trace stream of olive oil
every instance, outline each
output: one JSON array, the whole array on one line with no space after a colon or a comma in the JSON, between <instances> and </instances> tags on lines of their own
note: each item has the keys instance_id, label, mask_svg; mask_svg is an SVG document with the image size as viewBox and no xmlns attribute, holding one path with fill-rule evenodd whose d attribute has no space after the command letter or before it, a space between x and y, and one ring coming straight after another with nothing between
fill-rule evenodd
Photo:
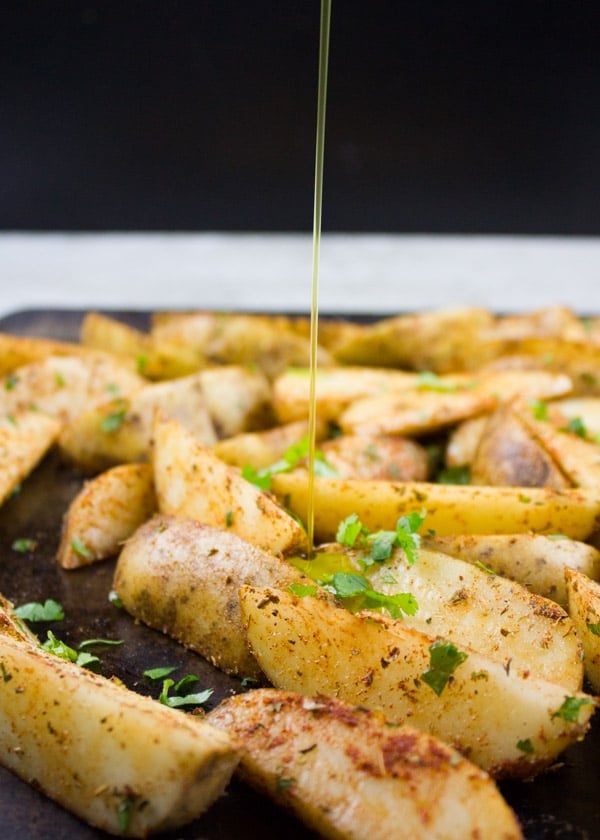
<instances>
[{"instance_id":1,"label":"stream of olive oil","mask_svg":"<svg viewBox=\"0 0 600 840\"><path fill-rule=\"evenodd\" d=\"M323 177L327 84L331 5L331 0L321 0L318 82L315 171L313 227L312 285L311 292L310 349L309 440L307 506L307 528L309 551L312 555L314 541L315 485L315 449L317 413L316 408L316 374L317 370L319 273L322 208Z\"/></svg>"}]
</instances>

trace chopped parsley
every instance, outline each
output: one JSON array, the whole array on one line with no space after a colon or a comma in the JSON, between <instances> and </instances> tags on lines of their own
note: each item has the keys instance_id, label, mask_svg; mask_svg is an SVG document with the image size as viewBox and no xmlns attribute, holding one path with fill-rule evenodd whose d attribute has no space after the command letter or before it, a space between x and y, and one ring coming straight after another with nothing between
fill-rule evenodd
<instances>
[{"instance_id":1,"label":"chopped parsley","mask_svg":"<svg viewBox=\"0 0 600 840\"><path fill-rule=\"evenodd\" d=\"M289 472L300 464L309 455L309 439L307 434L296 444L291 445L285 452L282 458L269 466L258 470L250 465L245 465L242 469L242 477L264 491L269 491L272 486L272 475ZM337 477L337 472L326 460L324 453L317 449L315 453L314 470L316 475L320 477Z\"/></svg>"},{"instance_id":2,"label":"chopped parsley","mask_svg":"<svg viewBox=\"0 0 600 840\"><path fill-rule=\"evenodd\" d=\"M587 429L581 417L573 417L568 422L566 426L560 427L559 431L575 434L579 437L585 440L588 436Z\"/></svg>"},{"instance_id":3,"label":"chopped parsley","mask_svg":"<svg viewBox=\"0 0 600 840\"><path fill-rule=\"evenodd\" d=\"M241 688L246 689L258 684L258 680L255 678L250 676L246 676L241 681Z\"/></svg>"},{"instance_id":4,"label":"chopped parsley","mask_svg":"<svg viewBox=\"0 0 600 840\"><path fill-rule=\"evenodd\" d=\"M52 599L47 599L44 604L37 602L29 602L16 607L14 611L17 617L32 622L59 621L64 619L64 612L62 606L56 601Z\"/></svg>"},{"instance_id":5,"label":"chopped parsley","mask_svg":"<svg viewBox=\"0 0 600 840\"><path fill-rule=\"evenodd\" d=\"M317 595L318 589L316 585L294 584L291 584L288 588L289 592L301 598L309 596L313 597Z\"/></svg>"},{"instance_id":6,"label":"chopped parsley","mask_svg":"<svg viewBox=\"0 0 600 840\"><path fill-rule=\"evenodd\" d=\"M528 739L518 740L516 745L519 750L526 754L533 754L534 750L533 743L532 745L531 739L527 738Z\"/></svg>"},{"instance_id":7,"label":"chopped parsley","mask_svg":"<svg viewBox=\"0 0 600 840\"><path fill-rule=\"evenodd\" d=\"M393 618L401 618L403 614L413 615L417 612L418 606L417 601L411 593L400 593L393 595L387 595L372 589L366 577L353 573L338 572L333 575L331 583L331 588L338 598L342 600L353 598L359 599L356 611L364 609L386 609Z\"/></svg>"},{"instance_id":8,"label":"chopped parsley","mask_svg":"<svg viewBox=\"0 0 600 840\"><path fill-rule=\"evenodd\" d=\"M5 380L5 390L10 391L14 389L19 381L19 377L14 374L10 374Z\"/></svg>"},{"instance_id":9,"label":"chopped parsley","mask_svg":"<svg viewBox=\"0 0 600 840\"><path fill-rule=\"evenodd\" d=\"M548 407L547 403L541 400L531 400L530 405L534 419L541 421L549 421L549 414Z\"/></svg>"},{"instance_id":10,"label":"chopped parsley","mask_svg":"<svg viewBox=\"0 0 600 840\"><path fill-rule=\"evenodd\" d=\"M20 553L25 553L32 552L36 549L37 545L37 541L33 539L29 538L19 538L14 540L11 547L13 551Z\"/></svg>"},{"instance_id":11,"label":"chopped parsley","mask_svg":"<svg viewBox=\"0 0 600 840\"><path fill-rule=\"evenodd\" d=\"M600 636L600 622L596 623L591 623L587 622L587 628L593 635Z\"/></svg>"},{"instance_id":12,"label":"chopped parsley","mask_svg":"<svg viewBox=\"0 0 600 840\"><path fill-rule=\"evenodd\" d=\"M114 606L119 609L123 609L123 604L121 598L115 590L111 590L108 595L108 601Z\"/></svg>"},{"instance_id":13,"label":"chopped parsley","mask_svg":"<svg viewBox=\"0 0 600 840\"><path fill-rule=\"evenodd\" d=\"M173 680L168 678L163 681L162 689L159 698L159 702L172 708L180 708L186 706L197 706L202 705L208 701L213 693L213 689L206 689L202 691L193 693L181 693L192 683L196 683L198 678L193 675L188 675L177 683ZM175 693L171 694L171 688Z\"/></svg>"},{"instance_id":14,"label":"chopped parsley","mask_svg":"<svg viewBox=\"0 0 600 840\"><path fill-rule=\"evenodd\" d=\"M427 390L441 392L454 392L460 389L460 385L454 382L446 380L431 371L422 371L417 378L416 387L420 390Z\"/></svg>"},{"instance_id":15,"label":"chopped parsley","mask_svg":"<svg viewBox=\"0 0 600 840\"><path fill-rule=\"evenodd\" d=\"M381 562L389 558L394 547L402 548L410 565L414 564L417 557L417 552L420 547L420 536L418 532L424 521L426 513L413 512L398 519L395 531L380 531L372 533L363 525L356 514L352 514L340 523L337 531L336 538L339 543L352 547L358 542L359 546L369 548L368 552L363 559L363 563L368 566L375 562Z\"/></svg>"},{"instance_id":16,"label":"chopped parsley","mask_svg":"<svg viewBox=\"0 0 600 840\"><path fill-rule=\"evenodd\" d=\"M441 640L437 640L429 647L430 659L430 666L422 675L423 681L439 696L440 696L455 670L468 658L467 654L461 651L451 642Z\"/></svg>"},{"instance_id":17,"label":"chopped parsley","mask_svg":"<svg viewBox=\"0 0 600 840\"><path fill-rule=\"evenodd\" d=\"M128 833L135 805L135 798L132 796L124 796L119 803L117 807L117 816L119 832L124 835Z\"/></svg>"},{"instance_id":18,"label":"chopped parsley","mask_svg":"<svg viewBox=\"0 0 600 840\"><path fill-rule=\"evenodd\" d=\"M552 714L552 718L558 717L568 722L576 723L578 719L580 709L586 705L594 705L594 699L584 697L580 698L570 696L572 697L566 697L559 709Z\"/></svg>"},{"instance_id":19,"label":"chopped parsley","mask_svg":"<svg viewBox=\"0 0 600 840\"><path fill-rule=\"evenodd\" d=\"M158 681L159 680L163 680L176 670L178 666L165 666L161 667L158 667L144 671L143 676L149 679Z\"/></svg>"},{"instance_id":20,"label":"chopped parsley","mask_svg":"<svg viewBox=\"0 0 600 840\"><path fill-rule=\"evenodd\" d=\"M471 472L469 466L461 466L459 467L451 467L440 470L437 476L437 480L439 484L462 485L469 485L471 481Z\"/></svg>"},{"instance_id":21,"label":"chopped parsley","mask_svg":"<svg viewBox=\"0 0 600 840\"><path fill-rule=\"evenodd\" d=\"M78 537L74 537L71 543L71 547L74 552L81 557L87 559L92 559L92 553L82 540Z\"/></svg>"},{"instance_id":22,"label":"chopped parsley","mask_svg":"<svg viewBox=\"0 0 600 840\"><path fill-rule=\"evenodd\" d=\"M102 418L100 425L101 430L106 433L113 433L119 430L124 423L127 413L126 408L122 408L109 414Z\"/></svg>"},{"instance_id":23,"label":"chopped parsley","mask_svg":"<svg viewBox=\"0 0 600 840\"><path fill-rule=\"evenodd\" d=\"M60 640L49 630L47 636L47 641L40 646L48 652L61 658L87 668L94 670L100 663L99 658L84 651L79 652L69 646L64 642Z\"/></svg>"},{"instance_id":24,"label":"chopped parsley","mask_svg":"<svg viewBox=\"0 0 600 840\"><path fill-rule=\"evenodd\" d=\"M124 640L120 639L114 639L93 638L82 641L78 646L78 649L81 651L85 650L90 647L105 646L119 646L124 644Z\"/></svg>"}]
</instances>

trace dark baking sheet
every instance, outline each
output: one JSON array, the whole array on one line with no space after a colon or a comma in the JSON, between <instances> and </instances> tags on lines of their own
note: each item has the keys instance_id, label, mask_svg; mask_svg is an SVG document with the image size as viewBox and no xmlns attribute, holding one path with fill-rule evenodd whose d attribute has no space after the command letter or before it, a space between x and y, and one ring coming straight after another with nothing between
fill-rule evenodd
<instances>
[{"instance_id":1,"label":"dark baking sheet","mask_svg":"<svg viewBox=\"0 0 600 840\"><path fill-rule=\"evenodd\" d=\"M59 569L54 561L62 515L83 481L52 452L24 484L21 492L0 508L0 592L16 603L53 597L64 605L66 620L54 625L37 626L42 635L50 627L67 643L76 644L83 639L97 637L125 639L123 646L101 650L102 674L118 676L131 688L147 695L158 691L141 676L146 668L167 664L178 664L178 675L197 673L201 686L214 688L212 706L225 696L240 690L239 682L220 673L202 659L163 636L138 624L108 602L114 564L110 561L69 573ZM600 836L600 721L583 741L566 752L560 766L533 782L505 782L500 787L521 820L528 840L592 840ZM203 817L183 829L159 835L164 840L222 840L287 837L291 840L316 836L293 819L234 779L226 793ZM1 840L61 840L66 837L87 840L108 836L88 826L0 767ZM77 311L25 311L0 319L0 331L70 340L76 339L82 315ZM10 548L14 540L21 537L36 539L37 547L31 554L18 554ZM139 327L145 326L149 317L143 312L114 313Z\"/></svg>"}]
</instances>

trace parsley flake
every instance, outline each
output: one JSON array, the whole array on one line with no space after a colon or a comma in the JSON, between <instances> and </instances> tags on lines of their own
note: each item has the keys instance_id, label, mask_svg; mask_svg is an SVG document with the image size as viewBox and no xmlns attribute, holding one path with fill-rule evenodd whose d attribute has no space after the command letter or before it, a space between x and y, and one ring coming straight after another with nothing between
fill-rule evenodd
<instances>
[{"instance_id":1,"label":"parsley flake","mask_svg":"<svg viewBox=\"0 0 600 840\"><path fill-rule=\"evenodd\" d=\"M534 748L530 738L526 738L528 739L518 740L516 745L519 750L526 754L534 754Z\"/></svg>"},{"instance_id":2,"label":"parsley flake","mask_svg":"<svg viewBox=\"0 0 600 840\"><path fill-rule=\"evenodd\" d=\"M576 723L578 719L580 709L586 705L593 705L595 701L590 698L566 697L560 708L552 714L552 718L558 717L568 722Z\"/></svg>"},{"instance_id":3,"label":"parsley flake","mask_svg":"<svg viewBox=\"0 0 600 840\"><path fill-rule=\"evenodd\" d=\"M64 619L64 612L62 607L59 603L52 599L47 599L44 604L37 602L29 602L16 607L14 611L17 617L32 622L59 621Z\"/></svg>"},{"instance_id":4,"label":"parsley flake","mask_svg":"<svg viewBox=\"0 0 600 840\"><path fill-rule=\"evenodd\" d=\"M422 675L423 681L439 696L440 696L454 671L468 658L467 654L459 650L453 643L441 640L437 640L429 647L430 659L430 666Z\"/></svg>"},{"instance_id":5,"label":"parsley flake","mask_svg":"<svg viewBox=\"0 0 600 840\"><path fill-rule=\"evenodd\" d=\"M106 433L112 433L118 431L123 424L125 420L127 412L126 408L121 409L111 413L102 418L100 425L101 430Z\"/></svg>"},{"instance_id":6,"label":"parsley flake","mask_svg":"<svg viewBox=\"0 0 600 840\"><path fill-rule=\"evenodd\" d=\"M37 541L33 539L29 538L19 538L14 540L11 547L13 551L20 553L25 553L32 552L36 549L37 545Z\"/></svg>"}]
</instances>

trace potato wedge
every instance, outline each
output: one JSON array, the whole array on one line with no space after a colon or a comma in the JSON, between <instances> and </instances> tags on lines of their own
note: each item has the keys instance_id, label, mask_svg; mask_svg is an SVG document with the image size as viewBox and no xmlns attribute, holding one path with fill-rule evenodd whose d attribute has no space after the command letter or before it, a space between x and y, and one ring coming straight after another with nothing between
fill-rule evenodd
<instances>
[{"instance_id":1,"label":"potato wedge","mask_svg":"<svg viewBox=\"0 0 600 840\"><path fill-rule=\"evenodd\" d=\"M0 753L2 764L87 822L114 834L136 837L182 825L199 815L222 793L239 758L228 736L198 718L184 715L66 661L4 631L4 621L0 625L0 661L4 678L0 681Z\"/></svg>"},{"instance_id":2,"label":"potato wedge","mask_svg":"<svg viewBox=\"0 0 600 840\"><path fill-rule=\"evenodd\" d=\"M332 838L387 840L402 826L402 835L419 840L479 838L493 840L523 837L517 821L489 777L440 741L409 727L389 728L383 716L325 697L307 698L297 694L269 689L260 689L225 700L207 719L240 742L243 750L238 772L252 785L290 809L321 836Z\"/></svg>"},{"instance_id":3,"label":"potato wedge","mask_svg":"<svg viewBox=\"0 0 600 840\"><path fill-rule=\"evenodd\" d=\"M220 527L229 527L232 532L272 554L304 551L307 547L307 537L303 527L270 496L244 479L236 468L225 464L207 448L203 446L175 420L158 417L154 429L155 448L153 458L155 483L160 513L191 517L204 524Z\"/></svg>"},{"instance_id":4,"label":"potato wedge","mask_svg":"<svg viewBox=\"0 0 600 840\"><path fill-rule=\"evenodd\" d=\"M481 339L481 331L495 322L493 316L485 309L473 307L465 307L403 315L385 319L364 327L359 335L350 336L331 349L338 363L361 364L435 371L441 373L478 368L496 350L487 351Z\"/></svg>"},{"instance_id":5,"label":"potato wedge","mask_svg":"<svg viewBox=\"0 0 600 840\"><path fill-rule=\"evenodd\" d=\"M533 357L539 360L547 370L562 372L571 378L573 385L573 396L600 396L600 377L598 373L600 366L600 345L587 341L580 341L560 338L536 337L530 337L506 342L505 353Z\"/></svg>"},{"instance_id":6,"label":"potato wedge","mask_svg":"<svg viewBox=\"0 0 600 840\"><path fill-rule=\"evenodd\" d=\"M567 424L559 428L548 422L536 419L532 411L526 406L520 405L515 408L521 423L546 451L575 486L595 488L600 487L600 444L583 439L576 434L570 432Z\"/></svg>"},{"instance_id":7,"label":"potato wedge","mask_svg":"<svg viewBox=\"0 0 600 840\"><path fill-rule=\"evenodd\" d=\"M384 393L388 391L402 391L414 386L417 378L414 373L377 368L361 367L321 367L317 370L316 381L316 403L318 416L322 420L336 420L343 411L355 400ZM276 378L273 384L273 403L275 412L280 423L285 423L306 418L309 411L310 383L310 373L308 368L290 368Z\"/></svg>"},{"instance_id":8,"label":"potato wedge","mask_svg":"<svg viewBox=\"0 0 600 840\"><path fill-rule=\"evenodd\" d=\"M335 471L340 478L346 478L384 480L427 480L429 471L429 461L427 450L415 441L398 435L343 435L323 443L320 448L327 462Z\"/></svg>"},{"instance_id":9,"label":"potato wedge","mask_svg":"<svg viewBox=\"0 0 600 840\"><path fill-rule=\"evenodd\" d=\"M127 538L155 512L157 505L153 479L153 470L150 464L127 464L117 466L105 472L86 484L72 502L64 517L62 533L56 559L62 568L73 569L116 555Z\"/></svg>"},{"instance_id":10,"label":"potato wedge","mask_svg":"<svg viewBox=\"0 0 600 840\"><path fill-rule=\"evenodd\" d=\"M449 434L445 454L445 465L450 468L469 466L473 461L483 433L488 417L485 415L480 417L470 419L460 422Z\"/></svg>"},{"instance_id":11,"label":"potato wedge","mask_svg":"<svg viewBox=\"0 0 600 840\"><path fill-rule=\"evenodd\" d=\"M565 574L568 604L568 610L582 642L584 651L585 673L595 693L600 694L600 584L596 581L592 580L583 573L574 569L566 569Z\"/></svg>"},{"instance_id":12,"label":"potato wedge","mask_svg":"<svg viewBox=\"0 0 600 840\"><path fill-rule=\"evenodd\" d=\"M0 376L7 376L17 368L43 359L49 356L81 356L98 355L77 343L66 342L36 337L17 336L6 333L0 333Z\"/></svg>"},{"instance_id":13,"label":"potato wedge","mask_svg":"<svg viewBox=\"0 0 600 840\"><path fill-rule=\"evenodd\" d=\"M206 360L196 349L175 341L157 341L150 335L134 328L127 324L111 317L91 311L84 317L81 328L81 341L84 346L106 351L127 358L134 364L139 373L152 380L164 380L188 375L205 366Z\"/></svg>"},{"instance_id":14,"label":"potato wedge","mask_svg":"<svg viewBox=\"0 0 600 840\"><path fill-rule=\"evenodd\" d=\"M65 423L72 421L91 407L118 397L124 397L141 387L144 381L116 357L97 353L84 356L50 356L17 368L0 385L0 413L12 413L32 407L56 417Z\"/></svg>"},{"instance_id":15,"label":"potato wedge","mask_svg":"<svg viewBox=\"0 0 600 840\"><path fill-rule=\"evenodd\" d=\"M191 519L157 516L141 527L129 540L121 552L116 568L113 586L127 611L138 620L165 633L203 656L223 671L244 677L261 678L262 674L254 658L249 652L242 626L238 593L240 586L247 584L259 586L273 585L285 588L292 583L310 582L284 560L267 553L230 532L203 525Z\"/></svg>"},{"instance_id":16,"label":"potato wedge","mask_svg":"<svg viewBox=\"0 0 600 840\"><path fill-rule=\"evenodd\" d=\"M19 411L0 420L0 504L4 502L16 488L28 475L57 440L60 430L59 421L47 415L34 411Z\"/></svg>"},{"instance_id":17,"label":"potato wedge","mask_svg":"<svg viewBox=\"0 0 600 840\"><path fill-rule=\"evenodd\" d=\"M596 397L572 397L553 401L550 408L559 412L565 417L567 422L579 418L591 436L600 436L600 398Z\"/></svg>"},{"instance_id":18,"label":"potato wedge","mask_svg":"<svg viewBox=\"0 0 600 840\"><path fill-rule=\"evenodd\" d=\"M255 364L271 378L289 366L309 364L309 339L296 332L285 316L266 316L251 314L200 312L187 313L168 313L155 316L151 334L153 341L161 343L165 341L192 347L210 363L225 364ZM318 357L321 364L331 363L329 353L320 347Z\"/></svg>"},{"instance_id":19,"label":"potato wedge","mask_svg":"<svg viewBox=\"0 0 600 840\"><path fill-rule=\"evenodd\" d=\"M313 597L300 598L281 590L243 587L239 594L250 646L264 673L276 687L309 695L324 694L383 712L391 721L414 725L458 748L465 756L495 776L531 776L555 760L561 751L584 735L594 708L594 699L582 693L570 695L563 687L532 676L524 678L476 652L447 647L447 643L380 616L377 622L372 614L361 617ZM436 651L442 661L452 660L451 675L446 666L436 664Z\"/></svg>"},{"instance_id":20,"label":"potato wedge","mask_svg":"<svg viewBox=\"0 0 600 840\"><path fill-rule=\"evenodd\" d=\"M308 434L308 420L293 422L260 432L253 432L243 433L218 441L213 447L213 452L225 463L242 468L248 464L257 470L268 467L277 461L281 459L290 446L297 444ZM317 442L326 435L326 429L324 423L318 423L316 433Z\"/></svg>"},{"instance_id":21,"label":"potato wedge","mask_svg":"<svg viewBox=\"0 0 600 840\"><path fill-rule=\"evenodd\" d=\"M89 473L98 472L116 464L147 461L151 454L152 434L155 410L159 409L180 421L199 440L211 446L217 439L207 406L200 374L169 381L145 385L125 399L116 399L91 409L66 426L61 433L59 444L65 458L75 463L83 470Z\"/></svg>"},{"instance_id":22,"label":"potato wedge","mask_svg":"<svg viewBox=\"0 0 600 840\"><path fill-rule=\"evenodd\" d=\"M409 565L402 551L397 549L387 561L378 564L367 573L372 588L387 595L409 592L416 598L418 605L417 613L402 618L403 624L430 635L450 639L460 648L467 647L499 662L517 675L526 678L530 675L561 685L570 693L581 689L583 681L582 648L572 623L565 611L553 602L528 592L518 583L486 572L481 568L441 553L420 549L415 564Z\"/></svg>"},{"instance_id":23,"label":"potato wedge","mask_svg":"<svg viewBox=\"0 0 600 840\"><path fill-rule=\"evenodd\" d=\"M519 414L504 406L492 413L487 419L471 464L471 483L475 485L501 486L544 487L560 490L574 486L565 473L528 427L523 423Z\"/></svg>"},{"instance_id":24,"label":"potato wedge","mask_svg":"<svg viewBox=\"0 0 600 840\"><path fill-rule=\"evenodd\" d=\"M444 485L422 482L387 482L315 478L315 538L317 542L331 542L335 537L339 523L355 512L369 530L393 529L399 517L414 511L427 510L427 528L441 535L451 534L522 533L530 532L563 534L577 540L585 540L599 527L600 495L593 487L554 491L544 488L529 488ZM305 521L307 509L307 474L298 470L293 472L272 476L273 490L297 516Z\"/></svg>"},{"instance_id":25,"label":"potato wedge","mask_svg":"<svg viewBox=\"0 0 600 840\"><path fill-rule=\"evenodd\" d=\"M528 533L518 534L462 535L427 535L423 541L424 547L451 555L475 564L481 564L499 574L520 582L531 592L551 599L563 607L567 608L567 597L564 574L566 568L574 569L596 580L600 577L600 552L592 546L582 542L569 539L559 534L550 536Z\"/></svg>"},{"instance_id":26,"label":"potato wedge","mask_svg":"<svg viewBox=\"0 0 600 840\"><path fill-rule=\"evenodd\" d=\"M265 375L259 371L243 366L230 365L217 368L211 368L201 371L199 375L207 408L218 438L227 438L241 433L264 429L273 425L273 414L271 400L271 387Z\"/></svg>"}]
</instances>

